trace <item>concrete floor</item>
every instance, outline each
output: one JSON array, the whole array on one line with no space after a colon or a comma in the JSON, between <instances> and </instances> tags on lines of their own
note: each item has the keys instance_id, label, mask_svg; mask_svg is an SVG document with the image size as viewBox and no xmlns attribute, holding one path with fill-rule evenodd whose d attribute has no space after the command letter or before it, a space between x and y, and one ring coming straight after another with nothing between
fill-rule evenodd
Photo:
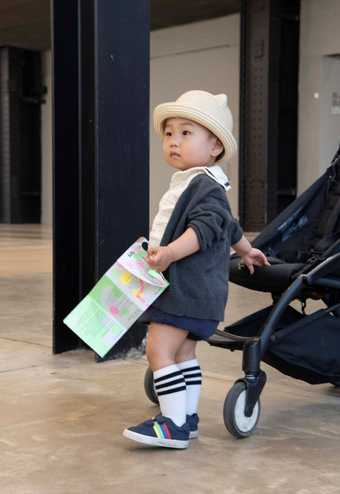
<instances>
[{"instance_id":1,"label":"concrete floor","mask_svg":"<svg viewBox=\"0 0 340 494\"><path fill-rule=\"evenodd\" d=\"M0 443L0 494L84 494L96 492L103 494L143 493L154 494L172 493L195 494L221 493L236 494L267 494L279 491L286 494L340 494L340 392L327 385L313 387L286 377L267 367L268 381L262 396L262 413L257 433L247 440L237 440L230 436L223 426L222 408L225 395L235 379L241 376L240 352L233 353L201 344L199 355L204 372L204 385L200 408L201 424L199 440L193 440L189 449L183 451L147 449L126 440L120 435L123 428L156 414L157 410L144 396L143 383L146 361L137 355L126 360L95 364L92 352L77 351L55 356L51 354L51 279L50 230L39 226L1 226L0 231ZM269 297L232 286L226 319L233 321L267 304Z\"/></svg>"}]
</instances>

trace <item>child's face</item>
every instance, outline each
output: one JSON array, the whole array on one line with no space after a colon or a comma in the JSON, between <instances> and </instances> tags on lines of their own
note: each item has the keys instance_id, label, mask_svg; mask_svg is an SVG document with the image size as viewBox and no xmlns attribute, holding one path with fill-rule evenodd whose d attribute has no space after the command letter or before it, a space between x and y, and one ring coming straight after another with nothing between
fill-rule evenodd
<instances>
[{"instance_id":1,"label":"child's face","mask_svg":"<svg viewBox=\"0 0 340 494\"><path fill-rule=\"evenodd\" d=\"M163 149L164 157L168 164L180 170L184 170L199 166L207 166L213 164L217 156L223 151L223 147L219 140L208 130L204 127L190 120L177 117L167 119L164 126Z\"/></svg>"}]
</instances>

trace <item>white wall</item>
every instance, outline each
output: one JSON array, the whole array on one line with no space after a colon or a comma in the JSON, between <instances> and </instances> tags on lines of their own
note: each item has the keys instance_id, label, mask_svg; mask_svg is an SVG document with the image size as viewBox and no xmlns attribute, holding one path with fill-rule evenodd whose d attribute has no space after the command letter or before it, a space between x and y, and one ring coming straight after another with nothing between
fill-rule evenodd
<instances>
[{"instance_id":1,"label":"white wall","mask_svg":"<svg viewBox=\"0 0 340 494\"><path fill-rule=\"evenodd\" d=\"M43 83L47 88L48 92L45 96L46 103L42 105L41 122L42 170L42 192L41 197L42 201L41 224L52 224L52 130L51 97L51 51L47 51L42 53L42 71Z\"/></svg>"},{"instance_id":2,"label":"white wall","mask_svg":"<svg viewBox=\"0 0 340 494\"><path fill-rule=\"evenodd\" d=\"M340 63L338 59L328 55L340 54L340 33L339 29L340 9L340 0L301 0L300 49L299 98L298 151L298 188L300 193L307 187L327 168L340 140L340 114L335 111L332 102L332 92L340 93Z\"/></svg>"},{"instance_id":3,"label":"white wall","mask_svg":"<svg viewBox=\"0 0 340 494\"><path fill-rule=\"evenodd\" d=\"M239 55L240 33L240 18L239 14L211 20L159 30L151 33L150 116L150 220L155 215L160 197L168 187L169 179L174 170L165 163L162 156L160 138L155 135L152 124L152 111L157 104L176 99L179 95L188 90L195 89L202 89L214 93L226 93L234 118L234 135L238 141L239 97ZM238 159L236 156L228 166L224 168L232 184L232 189L229 198L234 214L238 213Z\"/></svg>"}]
</instances>

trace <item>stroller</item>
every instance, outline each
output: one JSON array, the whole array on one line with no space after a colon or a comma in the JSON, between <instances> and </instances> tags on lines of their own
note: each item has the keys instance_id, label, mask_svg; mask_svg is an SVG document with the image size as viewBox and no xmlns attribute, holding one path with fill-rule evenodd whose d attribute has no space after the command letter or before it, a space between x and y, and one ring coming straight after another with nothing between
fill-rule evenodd
<instances>
[{"instance_id":1,"label":"stroller","mask_svg":"<svg viewBox=\"0 0 340 494\"><path fill-rule=\"evenodd\" d=\"M225 398L223 413L224 422L228 431L237 438L249 437L255 430L260 416L260 395L266 382L266 374L260 367L261 360L287 375L311 384L329 383L340 387L340 146L330 166L323 175L271 222L253 242L253 246L265 252L270 262L270 266L256 268L252 276L245 267L240 265L240 259L235 255L231 258L230 280L239 285L255 290L272 293L273 304L252 314L221 330L217 330L208 341L210 345L231 350L242 350L244 376L235 382ZM147 369L144 381L145 393L153 403L159 403L154 389L152 371ZM307 315L305 310L307 299L320 300L325 307ZM294 300L301 301L301 311L297 310L289 304Z\"/></svg>"}]
</instances>

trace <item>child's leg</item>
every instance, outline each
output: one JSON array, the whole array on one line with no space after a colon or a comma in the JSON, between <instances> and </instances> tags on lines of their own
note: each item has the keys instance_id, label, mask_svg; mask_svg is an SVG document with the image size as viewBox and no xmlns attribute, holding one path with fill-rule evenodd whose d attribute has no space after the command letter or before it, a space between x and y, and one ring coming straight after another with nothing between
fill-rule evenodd
<instances>
[{"instance_id":1,"label":"child's leg","mask_svg":"<svg viewBox=\"0 0 340 494\"><path fill-rule=\"evenodd\" d=\"M168 365L175 364L175 359L178 352L187 338L188 332L168 325L157 323L150 323L148 331L146 349L146 353L151 369L155 371Z\"/></svg>"},{"instance_id":2,"label":"child's leg","mask_svg":"<svg viewBox=\"0 0 340 494\"><path fill-rule=\"evenodd\" d=\"M154 383L156 392L158 396L162 415L170 418L176 425L181 427L186 421L186 387L184 378L181 371L175 362L176 355L186 339L188 332L168 325L156 323L150 324L147 338L146 353L150 366L154 373Z\"/></svg>"},{"instance_id":3,"label":"child's leg","mask_svg":"<svg viewBox=\"0 0 340 494\"><path fill-rule=\"evenodd\" d=\"M187 397L186 402L186 411L187 415L192 415L197 413L199 399L200 395L202 380L201 368L196 358L196 349L197 341L196 341L187 338L177 352L175 359L179 368L182 372L185 380L187 389L186 393Z\"/></svg>"}]
</instances>

